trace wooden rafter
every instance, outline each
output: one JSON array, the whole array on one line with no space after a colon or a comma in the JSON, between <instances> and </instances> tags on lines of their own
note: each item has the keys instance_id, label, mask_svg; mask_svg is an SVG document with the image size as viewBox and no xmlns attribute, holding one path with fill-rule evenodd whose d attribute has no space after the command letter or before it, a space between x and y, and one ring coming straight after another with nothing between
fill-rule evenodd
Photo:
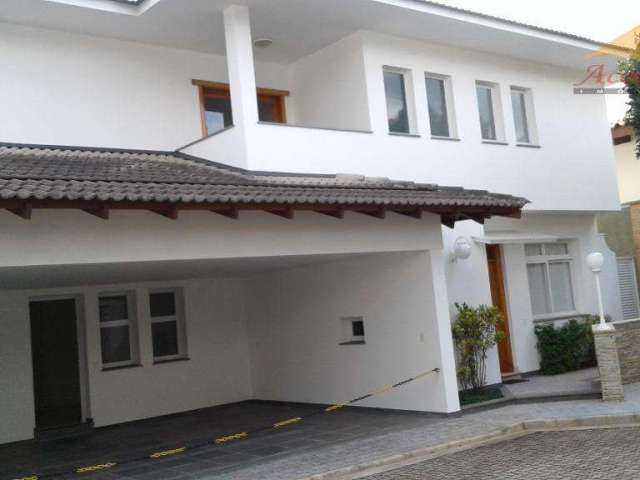
<instances>
[{"instance_id":1,"label":"wooden rafter","mask_svg":"<svg viewBox=\"0 0 640 480\"><path fill-rule=\"evenodd\" d=\"M32 212L33 206L31 202L19 202L16 206L12 207L8 207L7 210L16 215L26 220L30 220L32 216Z\"/></svg>"},{"instance_id":2,"label":"wooden rafter","mask_svg":"<svg viewBox=\"0 0 640 480\"><path fill-rule=\"evenodd\" d=\"M339 207L332 210L314 210L315 212L329 216L339 219L343 219L344 217L345 212L343 208Z\"/></svg>"},{"instance_id":3,"label":"wooden rafter","mask_svg":"<svg viewBox=\"0 0 640 480\"><path fill-rule=\"evenodd\" d=\"M109 208L105 205L99 205L99 206L92 208L86 208L82 210L87 213L97 217L104 220L108 220L109 218Z\"/></svg>"}]
</instances>

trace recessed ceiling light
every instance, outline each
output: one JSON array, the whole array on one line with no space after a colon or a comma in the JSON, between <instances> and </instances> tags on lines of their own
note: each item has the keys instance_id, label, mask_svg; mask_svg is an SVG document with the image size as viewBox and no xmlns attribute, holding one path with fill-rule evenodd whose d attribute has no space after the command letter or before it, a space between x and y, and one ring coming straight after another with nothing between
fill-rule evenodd
<instances>
[{"instance_id":1,"label":"recessed ceiling light","mask_svg":"<svg viewBox=\"0 0 640 480\"><path fill-rule=\"evenodd\" d=\"M259 38L261 39L256 39L254 42L254 46L260 48L266 48L272 45L274 41L268 38Z\"/></svg>"}]
</instances>

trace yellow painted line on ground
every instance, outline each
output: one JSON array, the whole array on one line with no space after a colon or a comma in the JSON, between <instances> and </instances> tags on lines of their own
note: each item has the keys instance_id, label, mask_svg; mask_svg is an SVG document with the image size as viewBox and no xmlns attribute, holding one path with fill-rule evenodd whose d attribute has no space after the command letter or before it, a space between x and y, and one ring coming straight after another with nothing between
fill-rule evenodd
<instances>
[{"instance_id":1,"label":"yellow painted line on ground","mask_svg":"<svg viewBox=\"0 0 640 480\"><path fill-rule=\"evenodd\" d=\"M275 428L279 428L287 426L301 421L302 419L301 417L298 417L294 418L276 423L272 426Z\"/></svg>"},{"instance_id":2,"label":"yellow painted line on ground","mask_svg":"<svg viewBox=\"0 0 640 480\"><path fill-rule=\"evenodd\" d=\"M149 456L151 458L155 459L178 454L183 453L186 449L186 447L183 447L170 450L155 453Z\"/></svg>"},{"instance_id":3,"label":"yellow painted line on ground","mask_svg":"<svg viewBox=\"0 0 640 480\"><path fill-rule=\"evenodd\" d=\"M86 473L93 472L101 470L109 469L117 465L115 464L117 463L103 463L105 464L101 464L85 467L83 467L76 469L76 473Z\"/></svg>"},{"instance_id":4,"label":"yellow painted line on ground","mask_svg":"<svg viewBox=\"0 0 640 480\"><path fill-rule=\"evenodd\" d=\"M35 476L23 477L15 479L16 480L38 480L38 477L34 475Z\"/></svg>"},{"instance_id":5,"label":"yellow painted line on ground","mask_svg":"<svg viewBox=\"0 0 640 480\"><path fill-rule=\"evenodd\" d=\"M248 432L244 432L236 434L227 436L216 439L215 442L217 444L221 444L226 443L244 438L248 436Z\"/></svg>"}]
</instances>

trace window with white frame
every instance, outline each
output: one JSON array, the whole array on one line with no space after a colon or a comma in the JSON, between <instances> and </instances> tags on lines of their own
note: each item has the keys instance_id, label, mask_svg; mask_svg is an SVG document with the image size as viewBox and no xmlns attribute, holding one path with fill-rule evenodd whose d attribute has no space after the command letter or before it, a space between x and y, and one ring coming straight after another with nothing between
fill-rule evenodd
<instances>
[{"instance_id":1,"label":"window with white frame","mask_svg":"<svg viewBox=\"0 0 640 480\"><path fill-rule=\"evenodd\" d=\"M150 316L151 320L153 355L154 361L174 360L186 357L186 347L185 324L183 310L183 295L181 289L164 289L151 291L149 295Z\"/></svg>"},{"instance_id":2,"label":"window with white frame","mask_svg":"<svg viewBox=\"0 0 640 480\"><path fill-rule=\"evenodd\" d=\"M532 93L530 89L518 87L511 87L511 98L517 144L537 144L537 138Z\"/></svg>"},{"instance_id":3,"label":"window with white frame","mask_svg":"<svg viewBox=\"0 0 640 480\"><path fill-rule=\"evenodd\" d=\"M453 97L450 77L442 75L427 73L425 76L426 90L430 123L431 135L437 137L452 138L456 136L455 115L455 110L453 104Z\"/></svg>"},{"instance_id":4,"label":"window with white frame","mask_svg":"<svg viewBox=\"0 0 640 480\"><path fill-rule=\"evenodd\" d=\"M557 243L535 244L525 245L527 269L532 309L534 317L541 317L574 313L575 305L572 281L572 259L570 255L568 242L558 242Z\"/></svg>"},{"instance_id":5,"label":"window with white frame","mask_svg":"<svg viewBox=\"0 0 640 480\"><path fill-rule=\"evenodd\" d=\"M490 142L500 142L504 141L504 131L502 119L502 108L500 98L500 92L498 84L487 82L476 82L476 90L481 134L482 140Z\"/></svg>"},{"instance_id":6,"label":"window with white frame","mask_svg":"<svg viewBox=\"0 0 640 480\"><path fill-rule=\"evenodd\" d=\"M132 291L123 293L99 295L99 317L102 361L103 367L119 367L131 365L137 363L137 338L135 326L135 295Z\"/></svg>"},{"instance_id":7,"label":"window with white frame","mask_svg":"<svg viewBox=\"0 0 640 480\"><path fill-rule=\"evenodd\" d=\"M404 70L389 67L385 67L383 71L389 133L408 134L414 133L412 105L410 103L410 86L408 80L408 72Z\"/></svg>"}]
</instances>

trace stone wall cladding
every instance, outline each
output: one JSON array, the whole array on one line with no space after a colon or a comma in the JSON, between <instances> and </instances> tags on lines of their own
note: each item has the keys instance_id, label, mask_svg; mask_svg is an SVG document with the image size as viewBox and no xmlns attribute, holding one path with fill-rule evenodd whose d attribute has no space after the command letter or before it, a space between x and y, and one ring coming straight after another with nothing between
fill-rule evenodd
<instances>
[{"instance_id":1,"label":"stone wall cladding","mask_svg":"<svg viewBox=\"0 0 640 480\"><path fill-rule=\"evenodd\" d=\"M620 367L623 384L640 382L640 320L635 321L615 323L616 333L616 340L619 353Z\"/></svg>"},{"instance_id":2,"label":"stone wall cladding","mask_svg":"<svg viewBox=\"0 0 640 480\"><path fill-rule=\"evenodd\" d=\"M616 339L616 330L610 326L610 330L598 330L599 325L594 325L594 338L602 391L602 397L604 401L620 401L624 400L624 393L620 369L620 364Z\"/></svg>"}]
</instances>

